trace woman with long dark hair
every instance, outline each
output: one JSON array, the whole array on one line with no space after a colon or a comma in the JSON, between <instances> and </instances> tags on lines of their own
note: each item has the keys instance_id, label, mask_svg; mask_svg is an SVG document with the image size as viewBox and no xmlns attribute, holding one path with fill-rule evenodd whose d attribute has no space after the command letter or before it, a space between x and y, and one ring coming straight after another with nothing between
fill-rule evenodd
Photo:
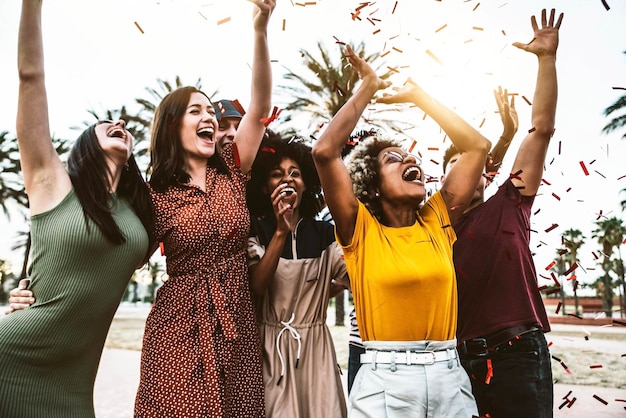
<instances>
[{"instance_id":1,"label":"woman with long dark hair","mask_svg":"<svg viewBox=\"0 0 626 418\"><path fill-rule=\"evenodd\" d=\"M31 217L30 289L37 295L37 300L30 308L17 311L0 320L0 417L94 417L93 388L103 347L111 322L131 276L149 257L149 234L153 221L148 191L132 155L133 138L123 121L101 121L91 126L81 134L72 147L66 167L58 156L51 140L45 82L41 22L42 1L38 0L23 0L18 45L19 96L16 127L22 168Z\"/></svg>"}]
</instances>

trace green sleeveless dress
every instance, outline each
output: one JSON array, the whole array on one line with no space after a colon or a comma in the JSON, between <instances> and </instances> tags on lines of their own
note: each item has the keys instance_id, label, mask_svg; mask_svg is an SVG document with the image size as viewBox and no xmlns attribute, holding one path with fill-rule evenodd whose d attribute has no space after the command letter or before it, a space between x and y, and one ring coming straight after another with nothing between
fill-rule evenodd
<instances>
[{"instance_id":1,"label":"green sleeveless dress","mask_svg":"<svg viewBox=\"0 0 626 418\"><path fill-rule=\"evenodd\" d=\"M111 202L115 220L126 237L126 242L120 245L111 244L93 222L89 222L89 234L81 206L75 194L72 190L56 208L31 217L32 246L31 251L31 288L37 300L29 309L17 311L0 319L0 417L21 418L94 417L93 392L95 379L105 340L112 320L130 278L148 250L148 238L144 227L128 203L113 196Z\"/></svg>"}]
</instances>

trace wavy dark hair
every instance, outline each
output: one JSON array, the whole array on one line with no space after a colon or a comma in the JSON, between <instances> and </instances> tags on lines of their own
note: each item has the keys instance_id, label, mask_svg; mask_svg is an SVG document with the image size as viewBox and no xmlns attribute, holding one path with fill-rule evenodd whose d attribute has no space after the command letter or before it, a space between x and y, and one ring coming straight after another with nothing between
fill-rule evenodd
<instances>
[{"instance_id":1,"label":"wavy dark hair","mask_svg":"<svg viewBox=\"0 0 626 418\"><path fill-rule=\"evenodd\" d=\"M345 162L351 177L353 185L353 190L356 196L365 206L372 215L382 222L383 211L380 200L376 195L376 191L379 187L380 183L378 154L384 149L391 147L397 147L402 148L400 142L392 139L381 138L376 134L364 136L368 133L364 131L364 135L345 158Z\"/></svg>"},{"instance_id":2,"label":"wavy dark hair","mask_svg":"<svg viewBox=\"0 0 626 418\"><path fill-rule=\"evenodd\" d=\"M68 172L75 192L81 204L86 221L91 220L97 225L108 240L115 244L122 244L126 239L113 218L110 205L110 170L106 162L106 158L98 140L94 124L89 127L78 137L70 151L67 162ZM126 199L130 204L146 229L152 243L152 237L154 221L153 207L146 184L136 163L135 158L131 155L127 163L127 168L123 168L116 192L117 196ZM89 222L87 222L87 229L89 232Z\"/></svg>"},{"instance_id":3,"label":"wavy dark hair","mask_svg":"<svg viewBox=\"0 0 626 418\"><path fill-rule=\"evenodd\" d=\"M185 162L185 153L182 146L180 135L180 126L192 93L201 93L210 100L205 93L193 86L185 86L177 89L167 94L156 108L151 133L151 142L150 151L151 159L148 170L150 174L150 184L156 191L163 192L171 185L186 183L190 181L190 175L184 170ZM216 144L214 155L208 159L209 165L215 167L220 173L229 174L228 168L221 154L220 147Z\"/></svg>"},{"instance_id":4,"label":"wavy dark hair","mask_svg":"<svg viewBox=\"0 0 626 418\"><path fill-rule=\"evenodd\" d=\"M304 218L313 218L318 215L325 206L319 177L315 167L311 152L311 147L303 143L301 138L294 136L285 139L279 134L271 130L267 129L252 167L251 172L251 178L247 186L247 201L249 210L252 215L258 217L273 217L274 213L269 194L263 191L267 183L271 171L280 165L281 161L286 158L294 160L300 167L306 189L302 197L300 205L300 215Z\"/></svg>"}]
</instances>

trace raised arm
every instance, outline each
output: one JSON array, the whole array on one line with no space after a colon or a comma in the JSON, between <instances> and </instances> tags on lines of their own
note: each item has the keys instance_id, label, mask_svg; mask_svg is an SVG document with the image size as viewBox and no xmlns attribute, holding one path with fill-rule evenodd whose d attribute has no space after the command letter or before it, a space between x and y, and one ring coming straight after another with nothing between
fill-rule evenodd
<instances>
[{"instance_id":1,"label":"raised arm","mask_svg":"<svg viewBox=\"0 0 626 418\"><path fill-rule=\"evenodd\" d=\"M557 96L556 54L558 45L558 33L563 17L562 12L555 23L555 10L552 9L548 21L545 8L541 15L541 27L539 27L535 16L530 17L534 34L534 38L528 44L514 43L513 45L525 51L535 54L538 60L538 72L532 108L532 127L520 146L512 170L513 176L512 181L519 189L521 194L529 196L536 194L539 187L549 143L554 131Z\"/></svg>"},{"instance_id":2,"label":"raised arm","mask_svg":"<svg viewBox=\"0 0 626 418\"><path fill-rule=\"evenodd\" d=\"M321 182L326 202L335 223L337 233L343 245L351 241L354 229L358 207L357 199L353 192L351 178L342 158L341 152L346 142L376 91L389 86L389 82L384 81L378 77L366 61L356 55L348 44L345 51L345 55L361 79L361 83L354 94L342 107L333 118L313 147L313 156Z\"/></svg>"},{"instance_id":3,"label":"raised arm","mask_svg":"<svg viewBox=\"0 0 626 418\"><path fill-rule=\"evenodd\" d=\"M455 146L462 153L459 159L455 164L454 169L449 172L441 191L452 222L462 215L463 208L470 202L485 167L485 163L491 144L488 140L454 112L428 95L422 88L409 79L403 88L393 95L381 97L377 101L383 103L413 103L422 109L427 114L434 119L447 134Z\"/></svg>"},{"instance_id":4,"label":"raised arm","mask_svg":"<svg viewBox=\"0 0 626 418\"><path fill-rule=\"evenodd\" d=\"M515 96L511 95L509 100L508 91L499 87L494 91L494 95L503 126L503 132L496 144L489 153L486 166L486 171L489 185L495 176L501 169L502 162L517 130L519 125L518 116L515 107Z\"/></svg>"},{"instance_id":5,"label":"raised arm","mask_svg":"<svg viewBox=\"0 0 626 418\"><path fill-rule=\"evenodd\" d=\"M236 132L234 141L237 146L241 170L246 174L251 168L259 146L265 132L265 124L260 120L268 116L271 106L272 75L267 36L267 29L270 17L276 5L276 0L248 0L256 5L253 16L254 30L254 47L252 67L251 94L251 100L247 111L243 117Z\"/></svg>"},{"instance_id":6,"label":"raised arm","mask_svg":"<svg viewBox=\"0 0 626 418\"><path fill-rule=\"evenodd\" d=\"M45 82L41 14L42 0L23 0L18 38L18 67L19 83L16 128L25 188L29 198L29 206L31 214L37 214L52 208L68 193L71 187L71 181L51 141L48 114L48 108Z\"/></svg>"}]
</instances>

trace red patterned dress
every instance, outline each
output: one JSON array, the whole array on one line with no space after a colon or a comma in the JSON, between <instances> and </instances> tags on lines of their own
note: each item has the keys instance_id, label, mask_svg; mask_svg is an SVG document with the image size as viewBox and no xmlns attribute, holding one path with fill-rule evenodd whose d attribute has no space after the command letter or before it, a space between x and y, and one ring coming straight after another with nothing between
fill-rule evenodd
<instances>
[{"instance_id":1,"label":"red patterned dress","mask_svg":"<svg viewBox=\"0 0 626 418\"><path fill-rule=\"evenodd\" d=\"M260 341L250 294L246 253L250 222L245 197L245 188L248 177L235 166L232 145L222 150L231 175L220 174L214 167L208 167L206 175L206 193L193 185L170 186L163 194L150 189L156 213L156 238L164 247L169 278L158 291L154 305L147 319L143 343L140 381L135 407L135 417L264 417L264 395Z\"/></svg>"}]
</instances>

